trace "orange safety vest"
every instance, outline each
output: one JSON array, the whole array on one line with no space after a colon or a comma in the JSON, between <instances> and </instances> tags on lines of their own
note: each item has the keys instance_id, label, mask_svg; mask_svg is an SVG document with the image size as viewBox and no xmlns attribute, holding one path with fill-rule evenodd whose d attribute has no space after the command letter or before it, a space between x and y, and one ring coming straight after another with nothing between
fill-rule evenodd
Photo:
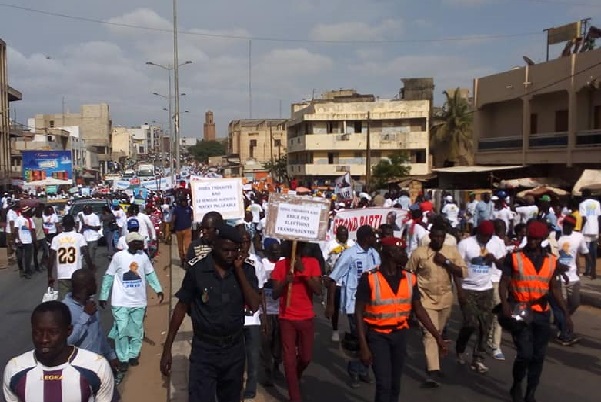
<instances>
[{"instance_id":1,"label":"orange safety vest","mask_svg":"<svg viewBox=\"0 0 601 402\"><path fill-rule=\"evenodd\" d=\"M416 284L416 277L409 272L403 272L404 277L401 281L398 291L395 295L390 286L383 275L378 271L368 273L368 279L371 292L371 301L365 306L364 317L364 322L371 328L377 332L384 333L389 333L395 330L409 328L408 318L410 314L412 306L413 288Z\"/></svg>"},{"instance_id":2,"label":"orange safety vest","mask_svg":"<svg viewBox=\"0 0 601 402\"><path fill-rule=\"evenodd\" d=\"M549 283L554 274L556 266L556 257L549 254L544 258L543 264L539 272L537 273L533 263L529 258L525 258L522 252L513 253L512 259L513 271L511 282L512 294L515 301L522 303L534 302L546 296L549 292ZM549 310L549 303L537 303L530 306L534 312L544 312Z\"/></svg>"}]
</instances>

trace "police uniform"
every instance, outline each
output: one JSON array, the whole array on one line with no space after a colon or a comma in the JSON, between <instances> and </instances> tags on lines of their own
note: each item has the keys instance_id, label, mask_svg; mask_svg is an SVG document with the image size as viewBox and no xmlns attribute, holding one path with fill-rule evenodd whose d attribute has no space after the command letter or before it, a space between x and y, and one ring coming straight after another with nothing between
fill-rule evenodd
<instances>
[{"instance_id":1,"label":"police uniform","mask_svg":"<svg viewBox=\"0 0 601 402\"><path fill-rule=\"evenodd\" d=\"M175 295L180 301L189 305L193 328L193 335L189 372L189 400L195 402L215 402L215 395L220 402L238 402L242 391L245 357L244 339L243 334L245 311L244 296L233 269L228 270L223 278L216 272L212 253L208 253L187 270L181 288ZM244 271L251 286L258 291L258 281L252 266L244 263ZM219 236L236 242L240 239L239 234L228 230L221 230Z\"/></svg>"},{"instance_id":2,"label":"police uniform","mask_svg":"<svg viewBox=\"0 0 601 402\"><path fill-rule=\"evenodd\" d=\"M393 275L388 275L376 269L363 274L359 282L356 296L358 301L365 303L363 318L367 328L366 336L368 345L372 355L372 366L376 380L376 391L375 402L381 402L398 401L400 393L401 378L406 352L407 335L409 327L409 318L414 300L420 300L416 276L406 271Z\"/></svg>"}]
</instances>

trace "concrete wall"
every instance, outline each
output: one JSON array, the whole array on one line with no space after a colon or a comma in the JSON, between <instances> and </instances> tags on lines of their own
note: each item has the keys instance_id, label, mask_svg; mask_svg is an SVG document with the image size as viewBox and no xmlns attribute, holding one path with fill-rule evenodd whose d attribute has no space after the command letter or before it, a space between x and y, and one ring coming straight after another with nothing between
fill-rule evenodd
<instances>
[{"instance_id":1,"label":"concrete wall","mask_svg":"<svg viewBox=\"0 0 601 402\"><path fill-rule=\"evenodd\" d=\"M286 154L286 120L280 119L256 119L251 120L237 120L231 121L228 127L228 147L227 151L228 155L238 155L242 164L252 160L260 164L263 164L273 159L277 159Z\"/></svg>"}]
</instances>

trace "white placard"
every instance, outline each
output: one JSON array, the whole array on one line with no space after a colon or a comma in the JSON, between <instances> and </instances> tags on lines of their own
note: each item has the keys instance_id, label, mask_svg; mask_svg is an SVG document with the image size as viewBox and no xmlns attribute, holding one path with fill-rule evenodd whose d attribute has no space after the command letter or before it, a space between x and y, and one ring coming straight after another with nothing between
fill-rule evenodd
<instances>
[{"instance_id":1,"label":"white placard","mask_svg":"<svg viewBox=\"0 0 601 402\"><path fill-rule=\"evenodd\" d=\"M288 236L319 239L320 217L322 207L319 205L314 205L308 204L302 205L287 203L279 203L278 213L275 225L275 235Z\"/></svg>"},{"instance_id":2,"label":"white placard","mask_svg":"<svg viewBox=\"0 0 601 402\"><path fill-rule=\"evenodd\" d=\"M244 207L242 187L242 178L208 178L196 176L191 176L190 181L192 192L192 205L194 213L194 220L200 222L205 214L209 212L214 211L221 213L224 219L244 219Z\"/></svg>"}]
</instances>

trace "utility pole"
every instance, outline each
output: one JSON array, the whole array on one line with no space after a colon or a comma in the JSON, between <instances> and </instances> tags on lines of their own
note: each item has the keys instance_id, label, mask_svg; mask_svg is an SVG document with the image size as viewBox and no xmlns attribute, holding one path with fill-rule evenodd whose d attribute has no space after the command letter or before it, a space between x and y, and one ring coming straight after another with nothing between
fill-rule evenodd
<instances>
[{"instance_id":1,"label":"utility pole","mask_svg":"<svg viewBox=\"0 0 601 402\"><path fill-rule=\"evenodd\" d=\"M270 157L272 165L273 165L274 161L273 154L273 136L272 127L272 123L273 122L269 121L269 126L270 144Z\"/></svg>"},{"instance_id":2,"label":"utility pole","mask_svg":"<svg viewBox=\"0 0 601 402\"><path fill-rule=\"evenodd\" d=\"M366 142L366 192L370 191L371 171L371 159L370 136L370 112L367 112L367 119Z\"/></svg>"},{"instance_id":3,"label":"utility pole","mask_svg":"<svg viewBox=\"0 0 601 402\"><path fill-rule=\"evenodd\" d=\"M249 45L248 52L249 50L248 59L248 81L249 79L248 85L249 107L249 119L252 119L252 40L249 40Z\"/></svg>"},{"instance_id":4,"label":"utility pole","mask_svg":"<svg viewBox=\"0 0 601 402\"><path fill-rule=\"evenodd\" d=\"M174 122L176 147L175 145L175 170L179 172L180 168L180 151L179 147L180 123L179 121L180 117L180 101L179 78L179 68L178 45L177 4L177 0L173 0L173 34L174 46L173 51L174 61L173 65L174 69L175 91L175 115Z\"/></svg>"}]
</instances>

